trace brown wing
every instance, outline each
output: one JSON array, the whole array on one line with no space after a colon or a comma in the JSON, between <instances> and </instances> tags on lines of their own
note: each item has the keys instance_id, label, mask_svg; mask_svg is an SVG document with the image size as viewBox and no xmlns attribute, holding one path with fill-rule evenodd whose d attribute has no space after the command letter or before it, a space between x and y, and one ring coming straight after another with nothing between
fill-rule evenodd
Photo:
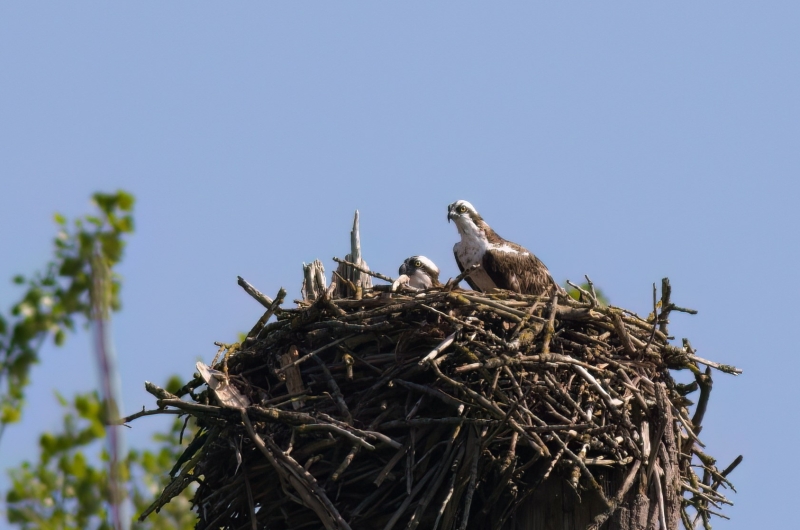
<instances>
[{"instance_id":1,"label":"brown wing","mask_svg":"<svg viewBox=\"0 0 800 530\"><path fill-rule=\"evenodd\" d=\"M490 250L484 254L482 266L488 275L498 288L509 290L525 294L541 295L550 293L556 284L545 265L535 256L531 253L522 249L520 253L502 252Z\"/></svg>"},{"instance_id":2,"label":"brown wing","mask_svg":"<svg viewBox=\"0 0 800 530\"><path fill-rule=\"evenodd\" d=\"M473 291L480 291L476 284L472 281L469 276L465 278L465 280ZM460 261L456 252L455 247L453 250L454 257L460 271L463 272L465 268Z\"/></svg>"}]
</instances>

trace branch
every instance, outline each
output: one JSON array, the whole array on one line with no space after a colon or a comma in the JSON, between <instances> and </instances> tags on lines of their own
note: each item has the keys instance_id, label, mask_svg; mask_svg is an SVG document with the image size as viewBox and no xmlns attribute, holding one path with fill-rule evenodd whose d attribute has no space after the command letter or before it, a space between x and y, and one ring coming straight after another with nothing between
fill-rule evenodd
<instances>
[{"instance_id":1,"label":"branch","mask_svg":"<svg viewBox=\"0 0 800 530\"><path fill-rule=\"evenodd\" d=\"M237 282L245 291L266 308L268 309L273 302L270 298L259 291L249 283L240 276L237 276Z\"/></svg>"},{"instance_id":2,"label":"branch","mask_svg":"<svg viewBox=\"0 0 800 530\"><path fill-rule=\"evenodd\" d=\"M337 263L349 266L363 273L376 278L386 281L390 283L394 283L394 279L390 277L377 272L375 272L349 261L335 257L332 257L333 261L337 262Z\"/></svg>"}]
</instances>

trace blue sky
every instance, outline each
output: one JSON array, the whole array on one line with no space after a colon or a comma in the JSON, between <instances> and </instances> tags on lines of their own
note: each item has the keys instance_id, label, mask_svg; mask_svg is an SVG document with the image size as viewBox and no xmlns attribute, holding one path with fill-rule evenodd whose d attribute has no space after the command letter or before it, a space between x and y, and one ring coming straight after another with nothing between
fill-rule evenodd
<instances>
[{"instance_id":1,"label":"blue sky","mask_svg":"<svg viewBox=\"0 0 800 530\"><path fill-rule=\"evenodd\" d=\"M162 382L173 372L190 377L196 360L214 358L213 341L232 341L261 315L261 308L235 285L239 274L271 296L282 286L298 296L303 262L346 254L353 210L361 210L364 254L371 267L391 275L408 255L425 254L438 264L445 278L457 273L451 252L457 231L444 221L447 203L469 199L501 235L527 246L545 262L559 281L590 275L616 304L647 313L653 283L670 276L676 302L699 310L697 317L675 315L670 331L690 338L701 356L744 368L741 378L717 374L702 438L724 464L743 452L746 460L732 476L740 491L720 528L782 527L793 521L795 460L797 346L791 338L798 322L798 170L800 166L800 5L795 2L549 3L382 2L217 4L189 2L86 3L0 3L0 307L7 310L18 293L4 278L41 267L51 253L54 210L73 216L88 212L91 192L124 188L137 196L136 229L122 266L124 309L113 322L127 411L154 404L142 382ZM34 456L37 434L60 423L53 389L68 395L95 387L96 377L87 336L77 336L64 349L44 348L22 424L9 428L2 441L2 469ZM130 446L141 446L164 422L144 417L127 432Z\"/></svg>"}]
</instances>

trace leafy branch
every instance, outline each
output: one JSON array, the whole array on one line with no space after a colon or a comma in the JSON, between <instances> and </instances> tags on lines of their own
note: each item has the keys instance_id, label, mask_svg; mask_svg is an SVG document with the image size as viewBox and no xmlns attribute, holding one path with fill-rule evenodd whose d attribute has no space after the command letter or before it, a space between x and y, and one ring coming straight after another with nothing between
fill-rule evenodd
<instances>
[{"instance_id":1,"label":"leafy branch","mask_svg":"<svg viewBox=\"0 0 800 530\"><path fill-rule=\"evenodd\" d=\"M40 348L51 337L57 346L63 345L68 332L74 331L78 322L88 325L93 315L92 303L93 279L98 276L98 267L110 272L107 282L103 282L102 293L94 292L95 300L102 297L105 307L116 312L120 308L119 295L121 279L112 269L121 260L125 244L125 235L133 232L133 196L122 190L110 194L96 193L91 197L98 210L95 215L87 215L70 223L63 215L56 213L54 218L59 230L54 242L55 257L40 271L29 277L18 275L12 279L14 283L26 287L21 299L13 305L8 315L0 314L0 437L7 425L20 419L25 387L29 384L30 368L39 361Z\"/></svg>"},{"instance_id":2,"label":"leafy branch","mask_svg":"<svg viewBox=\"0 0 800 530\"><path fill-rule=\"evenodd\" d=\"M37 462L25 462L10 472L12 485L6 496L8 523L22 529L110 529L109 479L107 461L109 456L100 443L105 436L105 407L97 393L78 394L71 403L58 395L59 402L65 410L62 429L58 432L42 434L39 441L39 457ZM119 473L124 491L137 514L146 508L152 501L153 492L162 489L169 480L167 473L198 430L192 421L185 429L184 419L176 417L168 433L154 435L155 448L149 450L130 450L120 461ZM197 518L190 508L193 489L188 488L161 509L160 516L145 523L133 521L130 527L134 530L176 530L193 528ZM174 392L182 386L174 376L166 386ZM97 448L97 455L91 455L92 448Z\"/></svg>"}]
</instances>

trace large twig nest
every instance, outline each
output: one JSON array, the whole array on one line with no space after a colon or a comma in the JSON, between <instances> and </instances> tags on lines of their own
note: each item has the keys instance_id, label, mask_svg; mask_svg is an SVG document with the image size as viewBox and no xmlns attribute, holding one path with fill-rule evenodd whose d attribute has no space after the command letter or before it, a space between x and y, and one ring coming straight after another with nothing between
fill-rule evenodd
<instances>
[{"instance_id":1,"label":"large twig nest","mask_svg":"<svg viewBox=\"0 0 800 530\"><path fill-rule=\"evenodd\" d=\"M368 289L361 299L331 299L325 294L294 309L279 309L280 300L260 300L270 308L241 345L223 346L225 356L186 387L190 402L154 389L161 407L180 409L196 418L203 431L184 457L187 464L152 509L156 509L193 480L199 483L194 500L199 516L198 528L340 529L441 528L536 528L557 498L559 514L571 506L582 527L617 527L624 518L649 518L676 529L679 518L700 517L706 523L710 508L728 501L717 491L729 484L696 440L710 389L710 377L697 366L703 364L736 373L735 369L697 358L687 341L682 348L669 345L666 327L668 313L675 309L667 288L660 312L645 319L627 311L601 305L586 291L582 303L562 295L553 299L502 292L488 294L440 288L422 292L382 293ZM694 389L675 384L669 370L691 369L701 387L700 404L691 420L685 394ZM653 501L634 509L637 496ZM278 320L265 325L273 312ZM699 476L690 464L700 465Z\"/></svg>"}]
</instances>

